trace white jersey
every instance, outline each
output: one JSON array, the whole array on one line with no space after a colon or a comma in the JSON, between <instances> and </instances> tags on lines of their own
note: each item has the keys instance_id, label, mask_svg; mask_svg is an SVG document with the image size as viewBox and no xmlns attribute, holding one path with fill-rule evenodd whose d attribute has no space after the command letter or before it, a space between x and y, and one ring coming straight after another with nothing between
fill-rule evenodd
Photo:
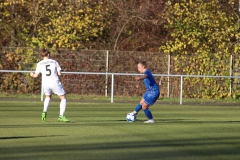
<instances>
[{"instance_id":1,"label":"white jersey","mask_svg":"<svg viewBox=\"0 0 240 160\"><path fill-rule=\"evenodd\" d=\"M44 86L48 84L57 83L59 82L58 71L62 70L61 69L57 61L52 59L47 59L43 60L39 62L38 61L37 67L35 73L40 74L38 73L42 73L42 77L43 85Z\"/></svg>"}]
</instances>

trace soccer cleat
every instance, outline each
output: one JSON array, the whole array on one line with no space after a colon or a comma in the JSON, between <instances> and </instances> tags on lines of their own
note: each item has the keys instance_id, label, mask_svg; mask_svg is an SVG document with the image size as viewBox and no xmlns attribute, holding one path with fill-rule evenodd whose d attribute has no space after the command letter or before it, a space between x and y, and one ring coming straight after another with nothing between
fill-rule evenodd
<instances>
[{"instance_id":1,"label":"soccer cleat","mask_svg":"<svg viewBox=\"0 0 240 160\"><path fill-rule=\"evenodd\" d=\"M156 122L152 119L149 119L149 120L142 122L145 123L152 123Z\"/></svg>"},{"instance_id":2,"label":"soccer cleat","mask_svg":"<svg viewBox=\"0 0 240 160\"><path fill-rule=\"evenodd\" d=\"M138 112L134 111L127 114L132 114L136 115L137 113Z\"/></svg>"},{"instance_id":3,"label":"soccer cleat","mask_svg":"<svg viewBox=\"0 0 240 160\"><path fill-rule=\"evenodd\" d=\"M64 116L59 116L58 120L62 122L69 122L69 120Z\"/></svg>"},{"instance_id":4,"label":"soccer cleat","mask_svg":"<svg viewBox=\"0 0 240 160\"><path fill-rule=\"evenodd\" d=\"M45 121L46 121L47 113L48 112L43 112L42 115L42 120Z\"/></svg>"}]
</instances>

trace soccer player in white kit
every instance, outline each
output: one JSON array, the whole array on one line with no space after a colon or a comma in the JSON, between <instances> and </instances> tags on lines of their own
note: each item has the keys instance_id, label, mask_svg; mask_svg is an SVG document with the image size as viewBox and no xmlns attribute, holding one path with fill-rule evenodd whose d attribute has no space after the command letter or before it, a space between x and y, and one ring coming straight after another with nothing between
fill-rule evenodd
<instances>
[{"instance_id":1,"label":"soccer player in white kit","mask_svg":"<svg viewBox=\"0 0 240 160\"><path fill-rule=\"evenodd\" d=\"M50 59L50 52L47 50L42 48L41 53L40 53L43 59L39 63L38 61L35 73L31 72L30 75L35 78L39 76L40 72L42 74L42 78L43 90L46 96L45 100L44 101L44 106L42 116L42 120L45 121L46 121L48 106L49 108L50 101L52 96L52 92L56 94L60 97L61 100L60 105L60 112L58 120L61 121L65 122L69 122L69 121L64 115L66 107L66 94L64 89L59 79L59 77L61 74L61 69L57 61L52 59Z\"/></svg>"}]
</instances>

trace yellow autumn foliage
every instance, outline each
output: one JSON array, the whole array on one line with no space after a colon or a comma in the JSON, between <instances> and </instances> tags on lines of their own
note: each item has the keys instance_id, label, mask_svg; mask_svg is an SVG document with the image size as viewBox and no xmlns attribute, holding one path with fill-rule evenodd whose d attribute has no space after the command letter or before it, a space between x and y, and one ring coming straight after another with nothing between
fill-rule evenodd
<instances>
[{"instance_id":1,"label":"yellow autumn foliage","mask_svg":"<svg viewBox=\"0 0 240 160\"><path fill-rule=\"evenodd\" d=\"M236 41L240 35L239 30L239 25L237 22L238 18L234 12L227 11L220 5L218 0L214 0L206 2L204 0L188 1L184 1L175 3L171 3L168 0L168 7L164 17L166 17L166 23L165 27L171 32L171 38L167 41L165 45L159 47L161 51L174 57L175 73L179 74L196 75L210 75L225 76L230 75L230 65L224 65L229 64L230 56L238 53L240 48ZM219 78L215 79L211 78L185 78L184 83L188 86L184 93L187 97L200 98L216 98L214 99L224 98L229 96L229 84L234 82L229 79L223 79ZM234 1L230 1L229 6L237 2Z\"/></svg>"}]
</instances>

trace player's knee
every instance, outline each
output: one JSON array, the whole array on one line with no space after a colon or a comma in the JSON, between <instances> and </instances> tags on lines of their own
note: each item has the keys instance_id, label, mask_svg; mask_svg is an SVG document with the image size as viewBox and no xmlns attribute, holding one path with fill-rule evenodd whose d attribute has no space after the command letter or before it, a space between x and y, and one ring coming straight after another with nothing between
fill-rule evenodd
<instances>
[{"instance_id":1,"label":"player's knee","mask_svg":"<svg viewBox=\"0 0 240 160\"><path fill-rule=\"evenodd\" d=\"M142 109L145 110L149 107L147 106L142 106Z\"/></svg>"},{"instance_id":2,"label":"player's knee","mask_svg":"<svg viewBox=\"0 0 240 160\"><path fill-rule=\"evenodd\" d=\"M51 99L53 97L50 95L46 95L46 99L47 98Z\"/></svg>"},{"instance_id":3,"label":"player's knee","mask_svg":"<svg viewBox=\"0 0 240 160\"><path fill-rule=\"evenodd\" d=\"M149 107L149 105L145 103L142 104L142 109L145 110Z\"/></svg>"},{"instance_id":4,"label":"player's knee","mask_svg":"<svg viewBox=\"0 0 240 160\"><path fill-rule=\"evenodd\" d=\"M59 95L60 99L66 99L66 95L60 95L60 97Z\"/></svg>"}]
</instances>

